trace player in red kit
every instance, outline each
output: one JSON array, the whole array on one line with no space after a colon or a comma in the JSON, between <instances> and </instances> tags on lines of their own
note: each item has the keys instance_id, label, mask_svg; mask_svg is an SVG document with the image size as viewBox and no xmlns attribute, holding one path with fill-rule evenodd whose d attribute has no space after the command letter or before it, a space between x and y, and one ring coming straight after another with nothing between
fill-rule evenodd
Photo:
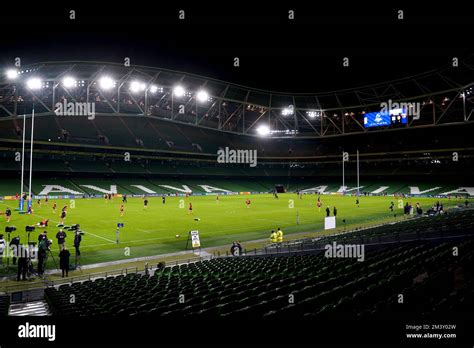
<instances>
[{"instance_id":1,"label":"player in red kit","mask_svg":"<svg viewBox=\"0 0 474 348\"><path fill-rule=\"evenodd\" d=\"M191 214L193 209L192 204L193 203L189 203L188 214Z\"/></svg>"}]
</instances>

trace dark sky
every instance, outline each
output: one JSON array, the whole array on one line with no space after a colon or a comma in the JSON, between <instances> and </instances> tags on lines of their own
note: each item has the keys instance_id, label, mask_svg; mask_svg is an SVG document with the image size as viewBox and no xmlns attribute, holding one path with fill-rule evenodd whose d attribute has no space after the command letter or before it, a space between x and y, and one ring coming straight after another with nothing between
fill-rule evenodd
<instances>
[{"instance_id":1,"label":"dark sky","mask_svg":"<svg viewBox=\"0 0 474 348\"><path fill-rule=\"evenodd\" d=\"M160 2L130 2L126 1L107 6L66 3L49 8L38 5L4 8L0 13L0 20L5 30L0 39L0 66L10 65L14 57L21 57L23 64L51 60L90 60L122 62L124 57L130 57L133 64L170 68L221 79L258 88L294 92L310 92L336 90L399 78L433 69L448 64L453 56L463 58L473 53L472 31L473 15L462 6L444 5L432 2L418 8L392 2L375 5L371 2L353 2L349 6L335 0L323 6L318 0L313 8L305 1L292 1L285 5L275 1L257 2L221 2L218 6L199 1L200 6L177 2L165 6ZM241 60L241 68L233 68L233 59L237 55ZM186 20L178 20L178 9L186 10ZM342 58L350 57L350 68L342 68ZM295 21L290 21L287 17L289 8L295 10ZM70 9L76 9L76 20L72 21L68 18ZM402 22L397 18L397 9L403 9L405 18Z\"/></svg>"}]
</instances>

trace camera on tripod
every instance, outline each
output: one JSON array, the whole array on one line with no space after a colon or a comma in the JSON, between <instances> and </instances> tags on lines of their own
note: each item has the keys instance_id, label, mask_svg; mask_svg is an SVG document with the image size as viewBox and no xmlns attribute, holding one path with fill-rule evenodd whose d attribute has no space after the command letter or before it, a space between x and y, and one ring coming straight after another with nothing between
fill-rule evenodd
<instances>
[{"instance_id":1,"label":"camera on tripod","mask_svg":"<svg viewBox=\"0 0 474 348\"><path fill-rule=\"evenodd\" d=\"M8 233L10 233L16 231L16 227L12 226L6 226L5 228L5 232Z\"/></svg>"},{"instance_id":2,"label":"camera on tripod","mask_svg":"<svg viewBox=\"0 0 474 348\"><path fill-rule=\"evenodd\" d=\"M68 230L70 231L74 231L75 233L80 235L84 235L84 232L80 230L80 225L78 224L74 224L76 225L71 225Z\"/></svg>"},{"instance_id":3,"label":"camera on tripod","mask_svg":"<svg viewBox=\"0 0 474 348\"><path fill-rule=\"evenodd\" d=\"M20 244L20 237L18 236L16 236L12 238L10 244L10 245L14 245L18 247Z\"/></svg>"},{"instance_id":4,"label":"camera on tripod","mask_svg":"<svg viewBox=\"0 0 474 348\"><path fill-rule=\"evenodd\" d=\"M26 226L25 229L26 232L31 232L35 231L35 226Z\"/></svg>"}]
</instances>

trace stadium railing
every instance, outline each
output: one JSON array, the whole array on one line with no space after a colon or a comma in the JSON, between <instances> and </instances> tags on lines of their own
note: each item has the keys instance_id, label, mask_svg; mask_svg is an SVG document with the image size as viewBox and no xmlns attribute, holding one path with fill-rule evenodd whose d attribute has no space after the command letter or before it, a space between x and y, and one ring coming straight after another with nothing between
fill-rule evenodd
<instances>
[{"instance_id":1,"label":"stadium railing","mask_svg":"<svg viewBox=\"0 0 474 348\"><path fill-rule=\"evenodd\" d=\"M335 241L342 244L349 244L353 243L362 244L369 246L429 240L460 238L474 235L474 210L461 210L463 211L453 212L448 215L443 215L431 217L418 217L395 223L391 223L360 229L356 229L344 232L323 236L318 238L294 240L280 244L270 244L263 248L244 253L247 255L260 255L290 253L324 249L326 245Z\"/></svg>"},{"instance_id":2,"label":"stadium railing","mask_svg":"<svg viewBox=\"0 0 474 348\"><path fill-rule=\"evenodd\" d=\"M132 274L130 273L143 274L147 272L157 271L159 262L158 264L149 266L145 261L143 267L132 267L116 269L107 271L76 275L74 276L52 280L46 277L42 282L28 283L16 282L16 276L4 277L5 280L0 284L0 291L9 294L17 292L26 291L54 286L59 286L64 284L81 282L100 278L115 277L113 276ZM178 266L182 264L188 264L211 259L214 256L203 256L199 257L195 257L172 261L161 261L164 267Z\"/></svg>"}]
</instances>

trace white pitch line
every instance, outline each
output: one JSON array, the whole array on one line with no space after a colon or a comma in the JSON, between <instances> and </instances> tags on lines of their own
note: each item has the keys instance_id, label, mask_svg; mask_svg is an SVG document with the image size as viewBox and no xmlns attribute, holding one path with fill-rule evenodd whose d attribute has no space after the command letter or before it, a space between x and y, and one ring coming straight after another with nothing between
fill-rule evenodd
<instances>
[{"instance_id":1,"label":"white pitch line","mask_svg":"<svg viewBox=\"0 0 474 348\"><path fill-rule=\"evenodd\" d=\"M152 231L140 229L136 229L139 231L144 232L150 234L151 232Z\"/></svg>"},{"instance_id":2,"label":"white pitch line","mask_svg":"<svg viewBox=\"0 0 474 348\"><path fill-rule=\"evenodd\" d=\"M116 244L116 241L114 241L105 237L103 237L99 235L93 234L95 233L88 232L84 230L81 230L84 232L91 235L96 237L99 238L106 240L113 244Z\"/></svg>"},{"instance_id":3,"label":"white pitch line","mask_svg":"<svg viewBox=\"0 0 474 348\"><path fill-rule=\"evenodd\" d=\"M95 233L88 232L84 230L81 230L84 232L91 235L101 239L109 241L111 243L116 244L116 241L114 241L105 237L99 235L93 234ZM35 214L34 216L37 216L44 219L44 218L48 218L47 217ZM51 220L49 220L53 222L54 223L59 223L59 221Z\"/></svg>"}]
</instances>

